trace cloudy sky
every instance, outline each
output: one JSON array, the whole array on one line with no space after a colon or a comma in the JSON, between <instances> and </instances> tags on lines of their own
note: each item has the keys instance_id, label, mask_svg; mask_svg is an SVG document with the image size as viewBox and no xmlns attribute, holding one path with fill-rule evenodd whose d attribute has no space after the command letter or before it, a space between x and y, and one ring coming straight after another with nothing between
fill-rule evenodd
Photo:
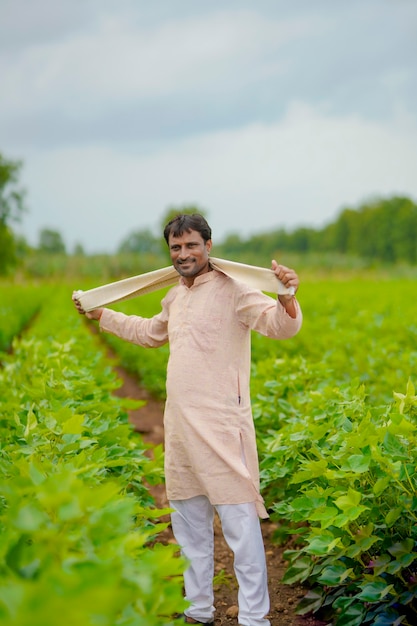
<instances>
[{"instance_id":1,"label":"cloudy sky","mask_svg":"<svg viewBox=\"0 0 417 626\"><path fill-rule=\"evenodd\" d=\"M168 207L195 204L206 211L217 241L232 232L244 236L280 227L321 226L335 218L344 206L356 207L369 197L405 194L417 200L417 0L209 0L0 0L0 151L8 158L24 160L21 181L27 189L28 211L19 230L36 246L41 228L58 229L70 249L80 242L88 252L113 251L130 232L147 228L159 236L161 220Z\"/></svg>"}]
</instances>

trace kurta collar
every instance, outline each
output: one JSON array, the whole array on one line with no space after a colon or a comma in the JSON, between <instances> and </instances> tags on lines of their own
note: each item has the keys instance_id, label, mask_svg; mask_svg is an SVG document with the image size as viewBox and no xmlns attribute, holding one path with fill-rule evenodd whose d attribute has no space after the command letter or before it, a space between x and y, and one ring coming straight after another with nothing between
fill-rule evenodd
<instances>
[{"instance_id":1,"label":"kurta collar","mask_svg":"<svg viewBox=\"0 0 417 626\"><path fill-rule=\"evenodd\" d=\"M207 272L198 276L194 279L194 282L190 289L201 284L203 284L209 281L213 280L218 272L215 270L211 270ZM181 284L187 288L189 287L185 284L183 277L180 277L180 284Z\"/></svg>"}]
</instances>

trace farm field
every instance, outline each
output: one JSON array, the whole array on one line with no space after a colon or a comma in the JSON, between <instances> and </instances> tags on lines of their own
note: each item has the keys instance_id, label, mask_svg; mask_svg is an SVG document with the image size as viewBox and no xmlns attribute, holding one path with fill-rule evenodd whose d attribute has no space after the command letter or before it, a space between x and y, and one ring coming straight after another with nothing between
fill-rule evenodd
<instances>
[{"instance_id":1,"label":"farm field","mask_svg":"<svg viewBox=\"0 0 417 626\"><path fill-rule=\"evenodd\" d=\"M0 384L0 555L0 623L5 625L52 626L59 622L67 625L168 624L175 611L183 609L181 572L184 564L176 556L177 546L160 544L155 540L165 525L160 523L147 484L161 481L161 459L150 460L145 444L128 423L127 410L135 403L117 398L114 393L119 383L103 350L73 308L69 288L56 285L53 290L42 291L42 305L28 327L23 299L13 296L13 288L2 293L11 297L6 306L5 297L1 306L18 319L23 333L12 340L11 351L1 355Z\"/></svg>"},{"instance_id":2,"label":"farm field","mask_svg":"<svg viewBox=\"0 0 417 626\"><path fill-rule=\"evenodd\" d=\"M417 282L406 278L357 279L346 276L339 280L303 282L299 295L305 323L298 337L279 343L254 335L252 394L260 460L263 495L277 530L274 540L285 547L288 567L283 580L289 585L305 584L306 595L299 605L300 615L313 614L336 626L414 624L417 606L416 497L416 418L417 324L416 320ZM68 624L160 625L172 623L169 616L181 608L180 564L173 547L157 544L161 529L145 483L161 481L162 459L148 460L145 443L127 424L128 402L115 398L113 391L118 385L100 340L108 341L126 368L138 375L147 388L163 399L167 349L145 350L108 336L93 336L71 305L71 286L33 288L4 284L0 308L1 368L0 372L1 440L0 474L1 488L0 516L1 534L0 616L2 625L56 624L55 613L70 610ZM147 316L159 310L161 292L115 305L116 309ZM56 590L51 607L51 588ZM49 597L48 609L41 599Z\"/></svg>"}]
</instances>

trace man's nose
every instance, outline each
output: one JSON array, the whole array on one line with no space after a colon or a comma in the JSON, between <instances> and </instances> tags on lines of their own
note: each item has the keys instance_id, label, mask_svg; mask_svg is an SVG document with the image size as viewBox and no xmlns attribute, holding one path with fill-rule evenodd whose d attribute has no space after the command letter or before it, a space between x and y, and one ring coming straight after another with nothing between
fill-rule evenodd
<instances>
[{"instance_id":1,"label":"man's nose","mask_svg":"<svg viewBox=\"0 0 417 626\"><path fill-rule=\"evenodd\" d=\"M188 257L189 253L188 248L184 246L180 248L179 257L181 259L185 259Z\"/></svg>"}]
</instances>

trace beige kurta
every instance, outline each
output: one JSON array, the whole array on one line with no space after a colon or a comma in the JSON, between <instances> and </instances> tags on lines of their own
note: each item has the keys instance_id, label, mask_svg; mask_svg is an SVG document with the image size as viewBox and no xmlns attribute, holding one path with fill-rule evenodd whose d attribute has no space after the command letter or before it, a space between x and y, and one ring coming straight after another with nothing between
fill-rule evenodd
<instances>
[{"instance_id":1,"label":"beige kurta","mask_svg":"<svg viewBox=\"0 0 417 626\"><path fill-rule=\"evenodd\" d=\"M278 300L214 270L196 278L192 287L187 287L182 281L170 290L162 302L162 311L152 318L132 317L105 308L100 321L100 328L133 343L147 347L157 347L169 342L170 348L166 382L167 396L164 418L165 438L165 472L168 500L188 499L198 495L206 495L213 504L232 504L256 501L258 513L261 517L268 517L259 490L259 473L255 434L249 391L251 329L275 339L290 338L300 330L302 317L299 306L296 320L290 317Z\"/></svg>"}]
</instances>

